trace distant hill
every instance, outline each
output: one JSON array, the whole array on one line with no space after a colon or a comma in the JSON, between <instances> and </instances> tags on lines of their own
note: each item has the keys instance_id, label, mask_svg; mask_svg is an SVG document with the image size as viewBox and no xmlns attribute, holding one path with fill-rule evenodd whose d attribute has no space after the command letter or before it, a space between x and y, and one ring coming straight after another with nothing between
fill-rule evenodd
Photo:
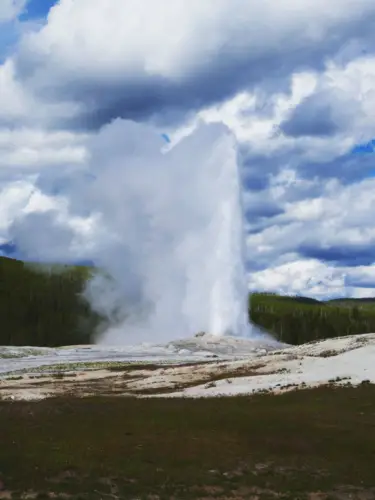
<instances>
[{"instance_id":1,"label":"distant hill","mask_svg":"<svg viewBox=\"0 0 375 500\"><path fill-rule=\"evenodd\" d=\"M375 305L375 298L373 297L369 297L365 298L342 298L332 299L326 302L332 305L348 305L361 307L362 306Z\"/></svg>"},{"instance_id":2,"label":"distant hill","mask_svg":"<svg viewBox=\"0 0 375 500\"><path fill-rule=\"evenodd\" d=\"M370 305L375 304L375 297L359 298L339 298L323 300L314 299L309 297L288 295L284 296L269 292L264 292L262 293L255 293L252 295L262 297L262 300L275 300L299 304L317 305L322 307L326 305L331 306L346 306L348 305L352 307L356 306L361 307Z\"/></svg>"},{"instance_id":3,"label":"distant hill","mask_svg":"<svg viewBox=\"0 0 375 500\"><path fill-rule=\"evenodd\" d=\"M297 296L285 295L285 296L274 293L268 292L258 293L260 292L256 292L251 295L254 297L260 297L264 301L276 301L274 300L280 301L298 304L318 305L322 306L326 303L316 299L302 296Z\"/></svg>"}]
</instances>

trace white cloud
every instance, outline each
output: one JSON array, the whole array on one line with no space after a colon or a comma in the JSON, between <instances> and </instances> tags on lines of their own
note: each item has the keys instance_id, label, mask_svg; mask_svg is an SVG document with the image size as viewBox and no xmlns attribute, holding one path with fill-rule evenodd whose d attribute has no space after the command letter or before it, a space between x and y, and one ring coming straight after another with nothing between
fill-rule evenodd
<instances>
[{"instance_id":1,"label":"white cloud","mask_svg":"<svg viewBox=\"0 0 375 500\"><path fill-rule=\"evenodd\" d=\"M33 185L31 182L23 181L18 181L13 183L2 185L0 191L0 242L6 241L8 228L14 220L20 213L27 204L33 191Z\"/></svg>"},{"instance_id":2,"label":"white cloud","mask_svg":"<svg viewBox=\"0 0 375 500\"><path fill-rule=\"evenodd\" d=\"M222 121L234 131L238 140L250 144L254 152L271 152L275 148L284 147L289 143L283 137L275 137L275 128L286 117L289 110L297 105L306 97L314 92L317 80L317 74L310 72L295 73L292 77L290 93L276 92L271 96L266 92L259 90L252 92L244 92L221 104L203 110L198 114L204 121L211 122ZM267 114L264 113L264 107L271 104L271 108Z\"/></svg>"},{"instance_id":3,"label":"white cloud","mask_svg":"<svg viewBox=\"0 0 375 500\"><path fill-rule=\"evenodd\" d=\"M27 85L17 76L13 58L7 58L3 64L0 64L0 125L14 127L14 125L31 127L38 126L50 127L55 125L56 120L63 121L68 121L78 113L82 107L79 103L73 103L67 100L61 102L52 100L46 100L41 96L37 97Z\"/></svg>"},{"instance_id":4,"label":"white cloud","mask_svg":"<svg viewBox=\"0 0 375 500\"><path fill-rule=\"evenodd\" d=\"M328 64L327 70L323 76L320 87L326 91L332 91L336 97L341 95L341 100L352 112L350 116L351 120L350 126L361 136L355 138L358 140L367 140L372 138L375 131L372 109L375 104L375 57L372 55L360 57L349 62L344 66L340 66L332 62Z\"/></svg>"},{"instance_id":5,"label":"white cloud","mask_svg":"<svg viewBox=\"0 0 375 500\"><path fill-rule=\"evenodd\" d=\"M43 217L50 217L51 212L55 213L59 223L79 232L84 232L85 228L80 223L80 219L76 217L71 217L68 211L68 207L64 198L54 196L54 197L49 196L40 191L36 185L37 176L31 175L20 180L5 182L1 185L0 194L0 242L3 243L14 237L14 227L18 225L21 220L28 216L37 214L38 220L43 220ZM30 241L34 241L36 249L38 240L43 232L43 224L34 235L32 230L24 232L22 236L23 240L22 245L29 249L30 247ZM50 246L47 241L43 249L38 249L38 254L51 255ZM62 253L56 258L60 258L64 256L65 249L62 247ZM54 249L59 248L55 240L52 245Z\"/></svg>"},{"instance_id":6,"label":"white cloud","mask_svg":"<svg viewBox=\"0 0 375 500\"><path fill-rule=\"evenodd\" d=\"M20 118L25 118L27 113L31 110L32 104L32 100L23 87L15 78L15 72L13 60L7 59L4 64L0 65L0 124L3 120L11 122Z\"/></svg>"},{"instance_id":7,"label":"white cloud","mask_svg":"<svg viewBox=\"0 0 375 500\"><path fill-rule=\"evenodd\" d=\"M297 72L292 75L290 88L279 92L259 89L239 93L225 102L208 107L198 112L190 122L175 130L168 130L173 142L177 142L180 138L191 133L201 120L208 123L221 121L234 131L238 140L250 151L252 156L259 155L270 158L276 155L283 155L291 162L282 166L287 169L309 162L325 163L348 153L356 144L367 141L375 136L375 122L372 111L375 105L375 57L368 56L357 58L342 65L329 60L323 72ZM323 95L329 93L329 100L339 108L343 117L341 125L346 126L336 136L318 137L289 137L279 132L279 125L303 102L318 92Z\"/></svg>"},{"instance_id":8,"label":"white cloud","mask_svg":"<svg viewBox=\"0 0 375 500\"><path fill-rule=\"evenodd\" d=\"M375 207L375 179L368 179L343 187L337 180L325 185L320 183L319 196L288 202L288 191L298 191L298 182L284 185L283 189L267 191L266 205L276 201L283 212L270 217L261 225L255 220L254 227L258 227L258 231L252 232L251 216L249 227L251 232L247 237L247 254L253 268L249 275L252 290L257 287L276 291L287 290L289 285L291 291L330 296L338 291L323 278L320 289L305 285L315 272L321 277L323 270L343 270L354 279L359 268L371 269L375 259L372 249L375 242L375 227L373 221L373 215ZM299 281L295 269L304 280ZM344 282L337 287L350 286ZM259 264L264 270L256 270ZM259 192L260 200L263 194ZM369 263L363 266L363 262Z\"/></svg>"},{"instance_id":9,"label":"white cloud","mask_svg":"<svg viewBox=\"0 0 375 500\"><path fill-rule=\"evenodd\" d=\"M342 63L332 60L327 62L325 71L319 75L314 91L307 95L297 106L290 109L289 118L284 116L287 122L286 126L282 124L281 128L287 135L282 138L294 141L298 139L300 144L334 144L337 153L340 144L348 150L356 143L365 142L373 138L375 133L375 123L372 111L375 104L375 56L371 53ZM323 152L322 159L326 161L325 149L319 148Z\"/></svg>"},{"instance_id":10,"label":"white cloud","mask_svg":"<svg viewBox=\"0 0 375 500\"><path fill-rule=\"evenodd\" d=\"M284 264L266 269L262 271L251 273L249 277L250 282L249 287L251 291L271 291L286 294L312 296L317 297L324 298L342 293L345 282L345 273L341 270L314 259L299 259L294 255L294 260Z\"/></svg>"},{"instance_id":11,"label":"white cloud","mask_svg":"<svg viewBox=\"0 0 375 500\"><path fill-rule=\"evenodd\" d=\"M80 126L98 127L116 116L141 119L158 116L175 122L195 110L231 97L249 87L275 88L296 71L303 68L318 69L327 58L335 55L342 45L358 38L364 45L373 44L371 29L366 29L375 14L375 4L369 0L306 0L302 3L297 0L268 1L244 0L161 0L155 3L144 0L128 0L122 3L115 0L62 0L50 10L47 23L23 37L15 59L18 73L29 88L37 93L70 106ZM294 88L294 94L303 93L301 84L299 91Z\"/></svg>"},{"instance_id":12,"label":"white cloud","mask_svg":"<svg viewBox=\"0 0 375 500\"><path fill-rule=\"evenodd\" d=\"M282 0L276 4L270 0L261 2L238 0L207 0L203 3L199 0L162 0L153 4L145 0L129 0L125 3L109 0L83 0L76 2L69 0L62 0L50 11L48 23L39 33L30 35L24 42L28 50L42 58L48 57L49 63L61 70L77 70L99 76L99 71L108 76L130 71L161 75L165 77L175 79L206 64L212 56L216 56L226 44L228 50L235 52L266 53L282 44L285 51L298 39L300 43L321 43L332 29L339 28L360 18L366 13L372 14L375 6L371 0L333 0L329 2L321 0L306 0L302 3L297 0ZM248 24L251 19L256 19L256 23ZM261 47L255 45L261 38Z\"/></svg>"},{"instance_id":13,"label":"white cloud","mask_svg":"<svg viewBox=\"0 0 375 500\"><path fill-rule=\"evenodd\" d=\"M375 272L373 266L362 266L355 268L333 266L315 259L299 259L297 255L289 255L290 262L249 274L249 291L264 291L278 293L285 295L296 295L310 297L324 300L335 297L362 298L371 296L375 283Z\"/></svg>"},{"instance_id":14,"label":"white cloud","mask_svg":"<svg viewBox=\"0 0 375 500\"><path fill-rule=\"evenodd\" d=\"M59 166L82 164L86 160L87 152L85 145L88 137L84 134L79 134L67 131L50 131L39 128L20 127L15 129L7 128L0 128L0 174L4 172L14 173L18 170L28 172L33 171L38 172L47 167L52 168Z\"/></svg>"},{"instance_id":15,"label":"white cloud","mask_svg":"<svg viewBox=\"0 0 375 500\"><path fill-rule=\"evenodd\" d=\"M17 17L23 10L28 0L1 0L0 7L0 24L6 22L10 21Z\"/></svg>"}]
</instances>

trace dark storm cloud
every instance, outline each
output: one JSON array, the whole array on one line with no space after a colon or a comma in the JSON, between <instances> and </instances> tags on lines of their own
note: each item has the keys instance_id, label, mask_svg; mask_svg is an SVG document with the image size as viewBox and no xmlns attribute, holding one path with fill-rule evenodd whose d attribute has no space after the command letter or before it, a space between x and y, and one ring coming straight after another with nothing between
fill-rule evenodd
<instances>
[{"instance_id":1,"label":"dark storm cloud","mask_svg":"<svg viewBox=\"0 0 375 500\"><path fill-rule=\"evenodd\" d=\"M270 79L268 86L273 90L288 92L290 86L289 75L299 65L299 61L290 62L289 71L281 72L278 66L278 56L274 56L271 61L261 61L254 63L250 61L222 61L215 67L189 75L183 81L176 83L161 77L149 77L138 80L136 84L127 82L126 78L119 84L111 82L87 81L82 77L72 82L68 82L63 86L56 86L52 88L34 88L35 93L46 101L65 100L83 104L83 110L77 117L67 120L62 120L62 125L67 128L79 130L95 130L117 118L121 118L139 121L151 120L158 125L179 124L186 120L188 116L203 108L222 102L244 89L260 84L266 79ZM22 63L18 63L18 73L21 80L25 77L22 70Z\"/></svg>"},{"instance_id":2,"label":"dark storm cloud","mask_svg":"<svg viewBox=\"0 0 375 500\"><path fill-rule=\"evenodd\" d=\"M258 204L255 206L251 206L247 207L246 212L246 216L249 221L255 222L260 221L263 219L268 219L273 218L284 213L284 209L276 204L265 200L264 204Z\"/></svg>"},{"instance_id":3,"label":"dark storm cloud","mask_svg":"<svg viewBox=\"0 0 375 500\"><path fill-rule=\"evenodd\" d=\"M287 226L292 222L291 218L286 216L282 213L277 214L273 217L258 219L253 220L250 214L247 219L248 226L246 231L247 235L253 235L261 233L267 229L272 227L280 229ZM277 249L274 250L277 251Z\"/></svg>"},{"instance_id":4,"label":"dark storm cloud","mask_svg":"<svg viewBox=\"0 0 375 500\"><path fill-rule=\"evenodd\" d=\"M292 183L288 188L288 201L292 202L308 198L317 197L321 194L322 188L321 182L333 179L339 179L340 183L345 186L375 175L375 154L363 154L350 152L324 161L314 161L306 159L306 151L297 142L286 149L278 150L270 154L266 151L263 155L253 153L249 147L242 146L240 160L243 185L246 190L253 191L260 191L268 188L273 177L280 173L286 168L297 171L299 179L309 181L303 185L300 184L294 187Z\"/></svg>"},{"instance_id":5,"label":"dark storm cloud","mask_svg":"<svg viewBox=\"0 0 375 500\"><path fill-rule=\"evenodd\" d=\"M8 257L14 257L16 256L18 251L16 246L13 242L9 241L0 245L0 255Z\"/></svg>"},{"instance_id":6,"label":"dark storm cloud","mask_svg":"<svg viewBox=\"0 0 375 500\"><path fill-rule=\"evenodd\" d=\"M364 276L360 277L348 275L345 278L345 286L349 287L370 288L375 288L375 278L370 276Z\"/></svg>"},{"instance_id":7,"label":"dark storm cloud","mask_svg":"<svg viewBox=\"0 0 375 500\"><path fill-rule=\"evenodd\" d=\"M242 184L246 191L261 191L268 188L270 180L270 173L275 170L275 166L273 162L267 162L267 158L263 155L255 154L251 151L246 143L240 143L238 147L238 163L240 168Z\"/></svg>"},{"instance_id":8,"label":"dark storm cloud","mask_svg":"<svg viewBox=\"0 0 375 500\"><path fill-rule=\"evenodd\" d=\"M248 191L261 191L267 189L269 182L269 176L267 171L264 172L255 167L250 168L242 167L242 183L244 188Z\"/></svg>"},{"instance_id":9,"label":"dark storm cloud","mask_svg":"<svg viewBox=\"0 0 375 500\"><path fill-rule=\"evenodd\" d=\"M359 245L349 245L331 246L327 248L323 248L318 245L314 246L313 244L303 244L298 247L298 253L305 258L312 258L328 262L337 265L351 267L371 265L375 260L375 256L374 247L372 242L368 242L367 244Z\"/></svg>"},{"instance_id":10,"label":"dark storm cloud","mask_svg":"<svg viewBox=\"0 0 375 500\"><path fill-rule=\"evenodd\" d=\"M319 94L314 94L305 99L293 110L288 118L280 124L280 130L285 135L297 138L305 136L318 137L323 137L332 136L338 133L341 129L343 125L336 113L331 99L327 99L327 95L323 97Z\"/></svg>"},{"instance_id":11,"label":"dark storm cloud","mask_svg":"<svg viewBox=\"0 0 375 500\"><path fill-rule=\"evenodd\" d=\"M320 178L338 178L343 185L351 184L373 175L375 168L375 159L374 155L362 155L349 152L349 153L337 157L331 160L324 162L302 162L298 164L298 170L301 176L305 178L319 177Z\"/></svg>"},{"instance_id":12,"label":"dark storm cloud","mask_svg":"<svg viewBox=\"0 0 375 500\"><path fill-rule=\"evenodd\" d=\"M246 268L249 273L253 272L253 273L262 271L268 268L270 264L270 259L268 258L261 258L263 257L258 255L257 258L248 258L246 261Z\"/></svg>"}]
</instances>

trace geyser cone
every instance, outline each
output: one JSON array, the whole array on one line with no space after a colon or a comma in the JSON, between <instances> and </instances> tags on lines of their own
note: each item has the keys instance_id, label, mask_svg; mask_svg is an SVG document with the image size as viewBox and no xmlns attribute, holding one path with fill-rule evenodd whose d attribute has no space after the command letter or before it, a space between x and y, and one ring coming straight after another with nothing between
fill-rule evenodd
<instances>
[{"instance_id":1,"label":"geyser cone","mask_svg":"<svg viewBox=\"0 0 375 500\"><path fill-rule=\"evenodd\" d=\"M244 261L244 230L240 180L235 139L225 126L217 124L202 125L193 133L166 152L162 153L163 139L157 142L155 132L152 128L130 122L118 121L101 131L93 148L90 168L101 188L89 191L90 199L99 215L103 236L95 257L96 263L108 272L112 279L97 276L89 285L87 295L95 308L109 317L115 323L101 338L101 342L112 344L127 344L137 342L161 342L191 336L201 331L217 334L249 335L248 310L248 294ZM119 149L115 160L106 165L104 150L113 147ZM121 135L121 143L115 140Z\"/></svg>"}]
</instances>

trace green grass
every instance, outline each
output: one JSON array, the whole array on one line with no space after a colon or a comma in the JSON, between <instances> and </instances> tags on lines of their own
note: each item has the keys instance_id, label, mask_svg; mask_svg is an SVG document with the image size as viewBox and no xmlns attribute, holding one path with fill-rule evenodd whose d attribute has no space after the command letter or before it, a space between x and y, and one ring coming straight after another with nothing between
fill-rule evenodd
<instances>
[{"instance_id":1,"label":"green grass","mask_svg":"<svg viewBox=\"0 0 375 500\"><path fill-rule=\"evenodd\" d=\"M0 478L8 490L13 492L13 498L21 498L22 491L33 490L41 498L49 492L68 495L63 498L86 499L173 499L180 500L196 498L241 499L323 499L375 498L374 479L375 439L375 385L364 384L357 388L324 388L287 393L280 396L263 395L259 396L194 400L180 399L89 398L85 399L65 398L48 399L37 403L0 403ZM325 492L319 497L308 496L317 491ZM349 496L357 491L363 496Z\"/></svg>"},{"instance_id":2,"label":"green grass","mask_svg":"<svg viewBox=\"0 0 375 500\"><path fill-rule=\"evenodd\" d=\"M0 359L6 359L21 358L27 356L40 356L48 354L48 353L36 348L30 348L24 347L16 351L9 351L6 349L2 349L3 346L0 345Z\"/></svg>"}]
</instances>

